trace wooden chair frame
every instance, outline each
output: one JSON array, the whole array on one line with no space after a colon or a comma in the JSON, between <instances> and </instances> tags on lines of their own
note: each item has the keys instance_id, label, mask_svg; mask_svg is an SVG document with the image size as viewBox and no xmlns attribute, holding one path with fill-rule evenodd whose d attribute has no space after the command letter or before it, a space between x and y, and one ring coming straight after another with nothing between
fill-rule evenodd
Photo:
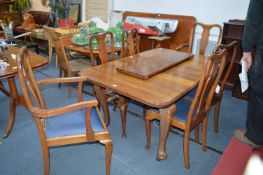
<instances>
[{"instance_id":1,"label":"wooden chair frame","mask_svg":"<svg viewBox=\"0 0 263 175\"><path fill-rule=\"evenodd\" d=\"M202 74L195 97L192 102L185 122L171 118L171 126L178 128L184 131L184 162L186 168L190 168L189 157L189 144L190 134L191 130L195 129L195 136L196 142L199 142L199 125L202 124L202 148L205 152L206 148L206 137L207 125L208 117L212 101L214 94L214 92L222 74L225 65L226 57L226 52L227 51L223 50L219 53L214 54L209 56L208 61ZM147 110L146 113L145 124L146 122L146 129L147 143L146 148L148 149L150 148L151 132L151 120L155 119L160 120L161 114L153 110ZM176 109L174 110L175 114L176 114Z\"/></svg>"},{"instance_id":2,"label":"wooden chair frame","mask_svg":"<svg viewBox=\"0 0 263 175\"><path fill-rule=\"evenodd\" d=\"M49 33L51 39L54 44L57 56L57 60L59 65L59 77L62 77L63 72L65 74L63 75L68 77L77 76L81 69L76 70L72 70L71 65L74 65L80 67L88 68L91 65L84 65L81 63L85 62L85 59L77 59L69 61L66 53L65 50L62 38L58 36L57 35L54 28L49 27L45 26L45 29L47 33ZM72 87L70 84L68 87L68 94L69 98L71 95ZM78 63L78 60L82 61ZM59 84L59 88L60 86L62 84ZM71 64L72 63L74 64Z\"/></svg>"},{"instance_id":3,"label":"wooden chair frame","mask_svg":"<svg viewBox=\"0 0 263 175\"><path fill-rule=\"evenodd\" d=\"M44 175L49 175L49 147L54 147L58 146L75 144L79 143L92 142L98 141L105 145L106 159L106 174L110 175L110 169L112 150L112 141L110 137L110 134L103 121L101 115L100 119L103 125L105 131L101 132L94 132L91 127L90 119L90 115L89 115L91 108L98 105L97 101L82 101L82 88L83 82L86 78L81 77L45 79L37 82L32 71L30 64L28 51L26 47L23 47L20 51L17 57L18 75L23 94L25 98L25 102L28 110L31 112L37 127L38 132L40 139L44 164ZM45 120L50 117L52 117L69 112L79 110L81 109L86 109L86 133L77 135L49 138L46 137L46 130L45 132L46 125ZM61 83L68 83L71 82L78 82L78 103L62 107L50 109L47 109L43 98L39 88L43 86L48 84ZM34 105L30 96L30 92L32 94L37 106Z\"/></svg>"},{"instance_id":4,"label":"wooden chair frame","mask_svg":"<svg viewBox=\"0 0 263 175\"><path fill-rule=\"evenodd\" d=\"M191 35L189 42L190 43L180 45L180 46L175 49L179 51L185 48L189 48L187 50L188 53L192 53L194 41L195 39L195 33L197 26L201 26L203 30L201 35L200 42L199 51L199 55L205 55L205 52L207 48L210 34L211 29L216 28L218 28L219 32L219 33L217 41L217 46L220 42L222 37L222 27L218 24L206 24L198 22L196 22L193 26L192 28Z\"/></svg>"},{"instance_id":5,"label":"wooden chair frame","mask_svg":"<svg viewBox=\"0 0 263 175\"><path fill-rule=\"evenodd\" d=\"M94 66L101 64L105 64L109 62L109 57L111 57L111 60L115 60L115 51L113 34L110 32L106 32L100 34L92 35L89 40L89 46L91 61ZM101 90L98 86L94 85L94 91L97 98L101 100L98 100L104 103L99 105L101 105L105 107L102 109L108 109L107 101L108 102L113 102L114 104L114 109L116 109L116 105L119 109L121 114L122 132L122 137L126 137L126 114L128 106L128 101L127 99L112 92L107 89ZM94 40L94 39L98 41L98 49L94 50L92 41ZM106 123L108 126L110 122L110 118L105 118ZM109 48L106 43L106 39L109 39L110 44ZM108 114L105 117L109 116L109 110L103 112ZM98 55L98 57L95 56Z\"/></svg>"},{"instance_id":6,"label":"wooden chair frame","mask_svg":"<svg viewBox=\"0 0 263 175\"><path fill-rule=\"evenodd\" d=\"M238 42L234 41L227 45L221 44L216 47L213 52L216 53L220 52L221 50L225 49L227 53L227 58L230 58L229 63L228 65L227 63L225 69L226 71L223 77L223 74L221 78L220 88L219 92L214 94L214 97L212 101L212 105L215 105L214 118L214 131L217 132L218 132L219 124L219 116L221 105L221 103L227 80L231 72L232 68L233 67L237 52L237 43Z\"/></svg>"},{"instance_id":7,"label":"wooden chair frame","mask_svg":"<svg viewBox=\"0 0 263 175\"><path fill-rule=\"evenodd\" d=\"M0 91L2 91L5 95L9 97L10 95L10 93L5 87L1 80L0 81Z\"/></svg>"}]
</instances>

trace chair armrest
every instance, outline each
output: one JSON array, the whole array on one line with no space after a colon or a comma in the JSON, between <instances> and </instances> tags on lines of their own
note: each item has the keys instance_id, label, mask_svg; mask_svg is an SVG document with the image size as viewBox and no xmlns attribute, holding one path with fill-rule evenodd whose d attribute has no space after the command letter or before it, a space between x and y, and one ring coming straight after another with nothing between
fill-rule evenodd
<instances>
[{"instance_id":1,"label":"chair armrest","mask_svg":"<svg viewBox=\"0 0 263 175\"><path fill-rule=\"evenodd\" d=\"M40 88L45 85L49 84L60 83L67 83L78 82L78 102L84 101L83 100L82 91L83 81L88 80L84 77L70 77L66 78L50 78L38 81L37 82L37 83Z\"/></svg>"},{"instance_id":2,"label":"chair armrest","mask_svg":"<svg viewBox=\"0 0 263 175\"><path fill-rule=\"evenodd\" d=\"M38 86L41 87L45 85L49 84L68 83L77 82L79 83L84 81L87 80L85 77L70 77L66 78L49 78L42 80L37 81Z\"/></svg>"},{"instance_id":3,"label":"chair armrest","mask_svg":"<svg viewBox=\"0 0 263 175\"><path fill-rule=\"evenodd\" d=\"M95 100L91 100L93 101L88 101L76 103L71 105L69 105L62 107L50 109L42 109L34 107L35 108L28 109L33 113L31 114L35 117L43 118L55 116L65 113L73 111L82 109L91 107L99 105L97 104L99 103Z\"/></svg>"},{"instance_id":4,"label":"chair armrest","mask_svg":"<svg viewBox=\"0 0 263 175\"><path fill-rule=\"evenodd\" d=\"M186 48L190 46L190 44L188 43L186 44L182 44L175 49L177 51L179 51L183 49L184 48Z\"/></svg>"}]
</instances>

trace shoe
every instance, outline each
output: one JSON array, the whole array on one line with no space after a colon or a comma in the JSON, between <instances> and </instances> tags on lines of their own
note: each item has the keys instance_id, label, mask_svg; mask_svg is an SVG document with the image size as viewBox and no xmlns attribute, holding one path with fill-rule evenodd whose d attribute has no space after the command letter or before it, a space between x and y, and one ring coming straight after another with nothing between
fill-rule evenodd
<instances>
[{"instance_id":1,"label":"shoe","mask_svg":"<svg viewBox=\"0 0 263 175\"><path fill-rule=\"evenodd\" d=\"M257 148L261 146L261 145L256 144L250 140L245 136L245 132L243 132L239 130L235 130L233 134L234 137L241 142L251 145L253 148Z\"/></svg>"}]
</instances>

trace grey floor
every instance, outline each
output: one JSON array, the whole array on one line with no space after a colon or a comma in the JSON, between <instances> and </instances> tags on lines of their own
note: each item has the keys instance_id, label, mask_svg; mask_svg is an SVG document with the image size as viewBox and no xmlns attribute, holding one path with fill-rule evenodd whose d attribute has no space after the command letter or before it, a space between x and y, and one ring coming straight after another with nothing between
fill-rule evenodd
<instances>
[{"instance_id":1,"label":"grey floor","mask_svg":"<svg viewBox=\"0 0 263 175\"><path fill-rule=\"evenodd\" d=\"M185 170L183 162L183 132L173 129L169 134L167 145L167 149L168 157L165 161L155 161L158 144L159 132L159 126L158 122L153 123L152 128L152 146L150 150L145 150L145 144L146 142L144 121L142 115L142 107L135 102L130 102L127 117L127 138L122 140L121 133L120 115L118 110L114 111L110 110L111 114L111 121L109 128L114 143L111 170L111 175L185 175L189 174L194 175L206 175L210 174L221 156L232 136L232 132L236 129L245 127L246 109L247 102L232 97L230 91L226 91L222 103L220 118L220 129L219 133L213 133L213 108L210 114L207 141L208 148L206 152L202 151L201 146L193 141L190 142L190 170ZM35 125L29 112L24 107L20 106L17 109L17 116L13 130L9 137L5 139L1 137L0 152L0 175L34 175L43 174L42 157L39 139ZM96 143L94 144L84 144L54 148L50 149L51 168L51 174L56 175L80 175L84 174L95 175L105 175L104 146ZM42 88L42 92L44 96L48 107L55 107L76 102L76 88L71 98L67 98L67 87L63 86L60 90L54 85ZM9 114L9 99L0 92L0 135L4 135L4 130L7 125ZM58 76L58 70L53 64L34 72L38 80L39 79ZM94 99L94 97L89 95L91 93L84 94L86 100ZM84 89L89 92L89 86L87 84ZM3 80L6 86L7 81Z\"/></svg>"}]
</instances>

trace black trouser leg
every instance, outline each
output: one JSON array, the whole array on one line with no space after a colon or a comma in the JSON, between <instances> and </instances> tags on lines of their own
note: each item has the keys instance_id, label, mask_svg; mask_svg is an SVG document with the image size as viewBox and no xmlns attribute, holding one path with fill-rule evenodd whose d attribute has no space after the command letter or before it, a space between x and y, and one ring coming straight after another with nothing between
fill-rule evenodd
<instances>
[{"instance_id":1,"label":"black trouser leg","mask_svg":"<svg viewBox=\"0 0 263 175\"><path fill-rule=\"evenodd\" d=\"M249 81L250 87L248 106L247 113L246 130L247 128L246 136L252 141L256 144L260 145L263 144L263 50L258 49L256 53L254 66L251 68L250 77L250 83Z\"/></svg>"},{"instance_id":2,"label":"black trouser leg","mask_svg":"<svg viewBox=\"0 0 263 175\"><path fill-rule=\"evenodd\" d=\"M256 93L252 90L250 90L250 96L248 104L247 116L246 127L247 130L246 135L248 138L256 144L260 145L263 144L263 95L260 95Z\"/></svg>"}]
</instances>

